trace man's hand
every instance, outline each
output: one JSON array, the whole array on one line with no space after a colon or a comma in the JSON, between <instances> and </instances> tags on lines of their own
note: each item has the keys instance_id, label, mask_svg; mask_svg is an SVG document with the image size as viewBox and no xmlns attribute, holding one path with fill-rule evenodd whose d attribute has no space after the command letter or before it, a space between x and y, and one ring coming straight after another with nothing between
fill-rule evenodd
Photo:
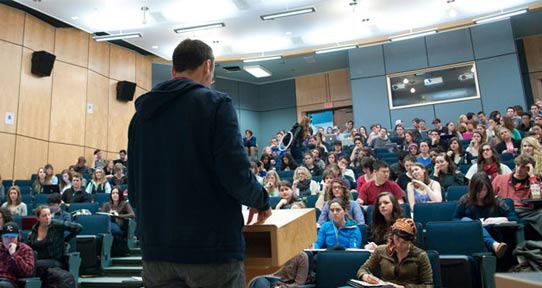
<instances>
[{"instance_id":1,"label":"man's hand","mask_svg":"<svg viewBox=\"0 0 542 288\"><path fill-rule=\"evenodd\" d=\"M253 219L255 213L256 215L257 213L257 221L253 224L263 224L267 218L271 217L272 211L270 207L269 209L264 211L260 211L255 208L250 208L247 223L247 225L250 225Z\"/></svg>"}]
</instances>

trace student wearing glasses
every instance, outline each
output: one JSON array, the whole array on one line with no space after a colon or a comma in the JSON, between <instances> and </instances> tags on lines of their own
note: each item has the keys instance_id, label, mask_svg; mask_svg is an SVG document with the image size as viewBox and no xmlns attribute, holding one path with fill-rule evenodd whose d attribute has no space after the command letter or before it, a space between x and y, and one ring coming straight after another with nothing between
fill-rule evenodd
<instances>
[{"instance_id":1,"label":"student wearing glasses","mask_svg":"<svg viewBox=\"0 0 542 288\"><path fill-rule=\"evenodd\" d=\"M496 150L488 143L485 143L480 146L479 155L477 160L477 164L473 164L466 173L465 178L470 180L474 174L480 171L484 171L490 178L492 181L498 175L508 174L512 172L510 168L506 165L501 163Z\"/></svg>"},{"instance_id":2,"label":"student wearing glasses","mask_svg":"<svg viewBox=\"0 0 542 288\"><path fill-rule=\"evenodd\" d=\"M365 222L363 214L361 208L356 201L350 199L350 193L348 193L348 186L345 180L341 178L334 178L330 183L331 188L328 192L328 199L332 199L337 198L341 199L345 204L345 210L348 215L358 224L364 224ZM330 211L330 203L329 201L324 204L320 217L317 222L317 226L323 225L327 221L329 220L331 214Z\"/></svg>"}]
</instances>

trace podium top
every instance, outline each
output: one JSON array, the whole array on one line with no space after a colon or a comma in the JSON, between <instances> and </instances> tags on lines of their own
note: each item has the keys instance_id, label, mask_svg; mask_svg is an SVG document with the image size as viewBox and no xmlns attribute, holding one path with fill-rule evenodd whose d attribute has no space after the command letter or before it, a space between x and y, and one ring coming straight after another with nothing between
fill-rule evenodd
<instances>
[{"instance_id":1,"label":"podium top","mask_svg":"<svg viewBox=\"0 0 542 288\"><path fill-rule=\"evenodd\" d=\"M262 224L254 224L257 220L256 214L251 224L247 225L246 223L248 219L248 211L243 211L243 214L245 226L244 231L251 230L253 229L249 227L268 226L266 227L273 226L280 228L286 225L292 221L314 210L313 208L308 208L304 209L290 209L276 210L272 210L272 215Z\"/></svg>"}]
</instances>

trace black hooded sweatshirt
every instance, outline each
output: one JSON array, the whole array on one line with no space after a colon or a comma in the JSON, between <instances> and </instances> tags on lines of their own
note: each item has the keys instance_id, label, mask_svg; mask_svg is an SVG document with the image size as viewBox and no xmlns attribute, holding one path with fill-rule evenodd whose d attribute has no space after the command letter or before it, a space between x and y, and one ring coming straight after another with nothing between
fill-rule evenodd
<instances>
[{"instance_id":1,"label":"black hooded sweatshirt","mask_svg":"<svg viewBox=\"0 0 542 288\"><path fill-rule=\"evenodd\" d=\"M129 178L129 201L136 209L138 227L141 238L143 261L163 261L190 264L221 263L244 260L244 241L242 235L243 221L241 204L263 210L269 209L268 195L250 170L249 159L243 147L236 113L229 95L208 88L189 79L181 78L160 83L149 92L139 97L135 103L136 112L131 121L128 134Z\"/></svg>"}]
</instances>

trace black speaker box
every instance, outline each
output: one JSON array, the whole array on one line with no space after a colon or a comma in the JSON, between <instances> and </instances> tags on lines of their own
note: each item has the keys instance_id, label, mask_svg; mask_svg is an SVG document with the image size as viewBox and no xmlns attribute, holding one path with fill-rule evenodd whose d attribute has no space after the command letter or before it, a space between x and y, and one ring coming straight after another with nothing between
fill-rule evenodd
<instances>
[{"instance_id":1,"label":"black speaker box","mask_svg":"<svg viewBox=\"0 0 542 288\"><path fill-rule=\"evenodd\" d=\"M56 57L54 54L49 53L45 51L37 51L32 53L32 62L31 73L38 76L42 77L46 76L50 76Z\"/></svg>"},{"instance_id":2,"label":"black speaker box","mask_svg":"<svg viewBox=\"0 0 542 288\"><path fill-rule=\"evenodd\" d=\"M132 101L134 96L136 85L137 84L132 82L126 81L119 81L117 84L117 100L122 101Z\"/></svg>"}]
</instances>

